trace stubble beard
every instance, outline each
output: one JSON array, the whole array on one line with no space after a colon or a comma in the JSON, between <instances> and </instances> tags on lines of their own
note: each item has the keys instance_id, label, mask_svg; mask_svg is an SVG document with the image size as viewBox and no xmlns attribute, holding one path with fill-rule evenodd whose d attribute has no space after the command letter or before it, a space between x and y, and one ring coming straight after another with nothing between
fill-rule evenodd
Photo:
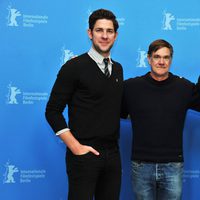
<instances>
[{"instance_id":1,"label":"stubble beard","mask_svg":"<svg viewBox=\"0 0 200 200\"><path fill-rule=\"evenodd\" d=\"M109 54L111 49L113 45L113 44L109 46L106 50L102 50L97 44L96 46L93 42L93 46L96 51L100 54L102 55L103 54Z\"/></svg>"}]
</instances>

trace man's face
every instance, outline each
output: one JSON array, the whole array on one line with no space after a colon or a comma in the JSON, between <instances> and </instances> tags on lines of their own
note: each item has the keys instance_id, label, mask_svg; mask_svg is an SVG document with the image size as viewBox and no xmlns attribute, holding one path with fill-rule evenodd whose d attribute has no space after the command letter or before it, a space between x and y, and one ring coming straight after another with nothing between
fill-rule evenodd
<instances>
[{"instance_id":1,"label":"man's face","mask_svg":"<svg viewBox=\"0 0 200 200\"><path fill-rule=\"evenodd\" d=\"M91 40L92 40L93 48L103 56L106 57L108 56L112 47L117 36L117 32L114 31L114 26L112 21L110 20L104 19L101 19L97 20L92 31L90 28L88 31L88 35Z\"/></svg>"},{"instance_id":2,"label":"man's face","mask_svg":"<svg viewBox=\"0 0 200 200\"><path fill-rule=\"evenodd\" d=\"M168 74L171 63L172 58L171 57L169 48L165 47L161 48L155 52L153 52L151 56L148 56L148 61L151 67L151 74L153 78L158 79L164 80L165 79L168 77Z\"/></svg>"}]
</instances>

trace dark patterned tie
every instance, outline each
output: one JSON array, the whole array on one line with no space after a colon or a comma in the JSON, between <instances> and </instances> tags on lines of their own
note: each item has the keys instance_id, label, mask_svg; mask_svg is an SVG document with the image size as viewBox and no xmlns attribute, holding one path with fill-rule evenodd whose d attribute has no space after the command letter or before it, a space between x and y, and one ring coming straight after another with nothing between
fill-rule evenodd
<instances>
[{"instance_id":1,"label":"dark patterned tie","mask_svg":"<svg viewBox=\"0 0 200 200\"><path fill-rule=\"evenodd\" d=\"M103 60L105 64L104 72L106 77L109 78L110 76L109 69L108 71L108 66L109 58L104 58L104 60Z\"/></svg>"}]
</instances>

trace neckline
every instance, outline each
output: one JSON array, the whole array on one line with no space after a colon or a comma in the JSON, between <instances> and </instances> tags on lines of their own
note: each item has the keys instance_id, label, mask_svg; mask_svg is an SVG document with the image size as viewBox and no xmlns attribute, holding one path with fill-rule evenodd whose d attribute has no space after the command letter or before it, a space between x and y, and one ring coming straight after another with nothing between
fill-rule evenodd
<instances>
[{"instance_id":1,"label":"neckline","mask_svg":"<svg viewBox=\"0 0 200 200\"><path fill-rule=\"evenodd\" d=\"M158 81L153 78L152 77L150 74L150 72L149 72L145 75L145 79L155 85L159 85L157 86L161 85L165 85L169 83L170 83L173 78L173 74L170 72L169 71L169 75L167 79L160 81Z\"/></svg>"},{"instance_id":2,"label":"neckline","mask_svg":"<svg viewBox=\"0 0 200 200\"><path fill-rule=\"evenodd\" d=\"M112 65L112 71L109 78L106 77L104 73L99 67L95 60L94 60L87 54L89 58L90 58L92 62L95 66L97 71L101 74L101 76L105 77L103 78L108 80L112 79L114 71L114 62Z\"/></svg>"}]
</instances>

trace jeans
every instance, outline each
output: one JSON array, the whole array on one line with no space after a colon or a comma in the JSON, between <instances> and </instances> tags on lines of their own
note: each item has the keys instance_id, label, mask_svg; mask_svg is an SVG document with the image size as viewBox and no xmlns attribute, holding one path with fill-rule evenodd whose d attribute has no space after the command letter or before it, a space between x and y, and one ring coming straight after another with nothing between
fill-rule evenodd
<instances>
[{"instance_id":1,"label":"jeans","mask_svg":"<svg viewBox=\"0 0 200 200\"><path fill-rule=\"evenodd\" d=\"M91 200L95 199L96 200L119 200L120 193L121 179L121 164L120 153L118 147L114 148L97 149L101 155L97 156L90 152L86 154L82 155L74 155L68 150L66 159L67 169L69 188L68 196L68 200Z\"/></svg>"},{"instance_id":2,"label":"jeans","mask_svg":"<svg viewBox=\"0 0 200 200\"><path fill-rule=\"evenodd\" d=\"M140 162L132 161L132 178L133 190L135 194L136 200L181 200L182 188L183 165L182 161L177 163L173 162L169 163L154 163Z\"/></svg>"}]
</instances>

